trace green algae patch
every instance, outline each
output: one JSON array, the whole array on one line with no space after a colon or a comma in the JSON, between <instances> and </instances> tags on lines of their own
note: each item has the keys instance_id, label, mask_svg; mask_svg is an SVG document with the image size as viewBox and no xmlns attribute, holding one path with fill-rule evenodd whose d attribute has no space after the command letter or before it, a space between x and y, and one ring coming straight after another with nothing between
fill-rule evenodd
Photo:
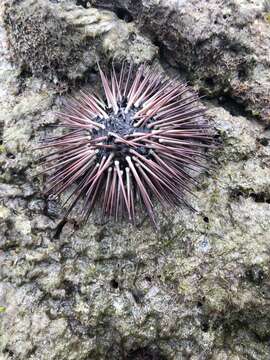
<instances>
[{"instance_id":1,"label":"green algae patch","mask_svg":"<svg viewBox=\"0 0 270 360\"><path fill-rule=\"evenodd\" d=\"M2 306L0 306L0 314L3 313L7 312L6 311L6 307Z\"/></svg>"}]
</instances>

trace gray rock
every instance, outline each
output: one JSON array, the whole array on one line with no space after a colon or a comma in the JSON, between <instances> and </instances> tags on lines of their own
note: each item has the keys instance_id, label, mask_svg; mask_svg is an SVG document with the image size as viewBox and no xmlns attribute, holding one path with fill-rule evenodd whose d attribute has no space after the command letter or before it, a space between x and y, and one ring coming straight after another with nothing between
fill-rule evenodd
<instances>
[{"instance_id":1,"label":"gray rock","mask_svg":"<svg viewBox=\"0 0 270 360\"><path fill-rule=\"evenodd\" d=\"M262 119L269 124L270 114L270 53L269 10L262 0L229 0L211 0L206 2L202 0L153 0L149 1L139 0L134 1L128 0L118 0L113 2L108 0L91 0L92 5L110 9L116 12L128 12L136 21L140 29L162 46L162 54L172 65L183 69L193 83L197 85L211 96L222 95L233 100L246 108L252 115Z\"/></svg>"},{"instance_id":2,"label":"gray rock","mask_svg":"<svg viewBox=\"0 0 270 360\"><path fill-rule=\"evenodd\" d=\"M0 359L6 360L161 359L219 359L269 359L270 299L269 231L270 227L270 158L269 133L261 122L241 111L241 115L232 115L229 101L225 100L224 108L216 102L205 101L207 116L220 135L222 145L210 154L210 170L198 176L201 187L194 189L195 196L189 199L198 212L192 213L186 209L158 211L159 232L154 232L147 218L135 227L125 224L102 224L92 217L85 227L78 227L76 212L63 225L60 200L45 199L43 192L45 179L38 172L37 159L40 153L33 150L41 139L52 131L50 127L56 119L53 111L60 107L64 90L60 85L47 80L67 74L68 86L76 93L77 89L70 80L78 77L89 80L87 73L93 67L96 54L106 64L110 58L134 57L140 62L153 59L156 49L134 23L118 20L115 15L105 10L85 9L74 5L75 1L23 1L9 1L0 12L0 236ZM218 1L201 2L180 1L177 12L171 14L171 22L164 14L165 3L153 1L115 2L136 19L140 10L141 26L153 38L157 35L179 65L181 46L188 46L182 62L186 64L193 58L191 42L196 38L205 37L196 66L190 62L189 73L205 92L205 77L217 70L214 94L224 90L225 71L222 64L227 55L230 60L229 74L237 74L240 58L225 47L217 64L211 55L204 65L206 53L220 37L222 31L228 35L231 25L227 26L222 14L232 5L224 6L220 12L219 32L213 37L206 13L218 14ZM260 4L254 1L245 8L246 1L242 0L231 15L238 24L263 24L263 19L259 15ZM258 61L245 80L253 86L255 69L260 79L268 65L258 67L264 42L256 37L250 37L250 44L258 54ZM36 49L27 61L26 42L33 49L34 39L43 38L50 51L46 53L43 46ZM185 10L182 21L174 28L176 14ZM247 108L262 105L260 96L256 104L245 98ZM126 46L134 31L139 36L134 45ZM62 63L52 63L55 54L61 53ZM34 22L38 28L27 33L27 25ZM158 28L162 15L167 22L166 28ZM72 43L76 38L77 50L63 45ZM163 59L164 67L170 72L172 67ZM14 19L18 20L21 32L17 32ZM240 53L250 59L248 53L241 47ZM181 33L183 43L173 40ZM175 2L171 1L166 4L168 12ZM30 72L22 70L27 62ZM156 17L148 17L155 8ZM51 47L51 41L56 41L56 47ZM17 60L18 65L12 65L11 60ZM33 17L27 22L30 12ZM68 30L71 23L74 31ZM239 8L242 15L237 18ZM39 75L44 69L44 77Z\"/></svg>"},{"instance_id":3,"label":"gray rock","mask_svg":"<svg viewBox=\"0 0 270 360\"><path fill-rule=\"evenodd\" d=\"M131 58L136 62L152 60L156 54L157 48L146 38L141 36L134 24L127 24L112 13L107 11L99 11L93 8L89 9L84 9L69 2L56 3L44 0L25 0L19 3L13 0L5 2L4 22L11 51L11 57L14 62L21 65L21 68L36 75L41 75L55 81L82 79L95 66L98 59L119 61L124 58Z\"/></svg>"}]
</instances>

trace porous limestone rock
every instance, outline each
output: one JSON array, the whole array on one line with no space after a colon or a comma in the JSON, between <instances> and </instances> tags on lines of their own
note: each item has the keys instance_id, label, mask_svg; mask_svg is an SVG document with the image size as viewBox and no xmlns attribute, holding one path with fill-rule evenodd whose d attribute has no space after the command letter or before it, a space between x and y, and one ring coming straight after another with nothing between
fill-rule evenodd
<instances>
[{"instance_id":1,"label":"porous limestone rock","mask_svg":"<svg viewBox=\"0 0 270 360\"><path fill-rule=\"evenodd\" d=\"M118 13L127 14L135 20L142 31L150 36L154 43L160 44L162 54L167 61L184 71L192 82L197 85L206 93L212 96L222 95L238 103L246 109L254 116L263 119L268 125L270 121L270 18L269 1L255 0L197 0L118 0L114 1L106 0L90 0L91 5L112 10Z\"/></svg>"},{"instance_id":2,"label":"porous limestone rock","mask_svg":"<svg viewBox=\"0 0 270 360\"><path fill-rule=\"evenodd\" d=\"M8 43L10 47L11 60L20 65L23 71L31 71L34 75L45 76L55 81L64 80L72 81L86 77L88 72L95 66L97 61L112 60L118 62L126 58L136 62L153 60L157 52L157 48L145 37L140 34L134 24L128 24L121 20L113 13L105 10L101 11L93 8L85 9L68 1L58 3L45 0L25 0L18 2L14 0L5 2L4 19Z\"/></svg>"},{"instance_id":3,"label":"porous limestone rock","mask_svg":"<svg viewBox=\"0 0 270 360\"><path fill-rule=\"evenodd\" d=\"M102 223L91 218L85 227L80 227L75 213L61 227L62 211L59 201L46 198L43 193L45 179L39 173L37 159L40 153L34 151L40 139L53 131L50 127L57 120L54 111L60 108L64 94L58 84L51 82L49 73L38 76L42 68L36 68L29 62L31 73L8 61L15 56L8 42L19 36L0 10L0 238L0 360L91 360L147 359L176 360L181 359L212 360L268 360L270 356L270 262L269 243L270 221L270 156L269 133L261 122L245 113L235 114L229 101L225 99L224 107L213 101L205 100L209 120L216 129L220 145L217 149L209 152L211 169L199 175L200 187L194 189L195 196L189 199L198 212L181 209L165 212L160 209L158 217L159 231L155 232L146 218L135 227L125 224ZM104 19L104 10L85 9L69 1L56 2L43 0L43 6L34 14L38 24L46 26L59 20L62 7L72 6L63 19L66 25L71 17L81 23L93 13ZM29 0L9 2L9 22L33 10L25 8ZM73 79L75 62L65 62L71 49L63 49L61 41L57 51L61 52L66 73ZM179 1L185 6L192 5L189 18L213 8L210 0L201 8L192 1ZM123 51L123 42L119 41L106 52L99 53L103 62ZM86 50L77 29L72 33L66 33L65 39L72 42L73 36L78 40L78 53L70 55L72 59ZM163 14L162 1L142 1L143 9L155 5L157 13ZM88 56L93 60L103 39L94 38ZM49 55L41 47L37 58L50 64ZM24 40L16 49L25 63ZM198 68L193 75L194 81L201 81L200 74L207 70ZM45 22L44 9L52 9L54 5L56 9ZM222 73L216 80L216 87L223 88ZM180 56L176 46L172 54L178 62ZM137 53L140 61L144 61L146 56L144 51ZM85 76L92 87L98 79ZM141 44L150 42L141 31ZM86 68L91 67L91 61L80 59ZM125 49L127 55L134 56L132 46ZM209 58L209 68L217 66L214 59ZM115 15L106 12L108 18L117 23ZM167 35L175 36L172 27L168 26ZM127 10L132 2L135 10L137 2L126 1ZM69 86L75 93L79 88L69 82ZM57 64L52 70L54 75L59 75ZM200 21L196 28L189 31L199 33ZM247 81L253 82L252 74L247 74ZM52 40L58 36L53 26ZM130 21L127 26L131 29L137 27ZM238 68L236 62L230 69ZM34 36L30 30L29 39ZM202 81L201 87L207 91Z\"/></svg>"}]
</instances>

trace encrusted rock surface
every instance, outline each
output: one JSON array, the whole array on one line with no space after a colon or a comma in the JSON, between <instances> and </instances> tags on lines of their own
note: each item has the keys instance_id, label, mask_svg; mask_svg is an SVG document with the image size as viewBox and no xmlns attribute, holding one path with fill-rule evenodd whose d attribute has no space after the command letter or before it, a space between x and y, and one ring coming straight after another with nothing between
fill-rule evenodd
<instances>
[{"instance_id":1,"label":"encrusted rock surface","mask_svg":"<svg viewBox=\"0 0 270 360\"><path fill-rule=\"evenodd\" d=\"M178 1L180 13L185 8L185 15L178 18L174 33L171 20L162 30L153 25L165 20L163 1L118 1L114 11L122 16L124 7L138 21L138 25L117 19L116 15L103 9L84 8L71 1L7 1L7 8L0 9L0 309L0 356L1 360L164 359L220 360L269 359L270 355L270 161L269 131L263 122L234 103L235 98L244 100L246 109L267 109L267 59L263 62L262 49L269 34L265 29L267 24L258 2L239 1L237 6L242 9L241 17L231 12L234 22L249 21L251 25L237 32L245 31L248 44L257 57L251 72L247 72L245 81L254 87L256 75L260 94L254 106L248 91L241 99L230 84L230 99L225 97L221 106L219 97L204 101L209 108L207 115L217 130L223 146L211 154L212 171L200 175L201 189L195 189L196 198L190 199L198 212L192 213L186 209L159 215L160 232L154 232L147 219L134 228L129 225L102 224L92 221L80 229L75 215L60 229L61 209L58 202L47 199L42 194L44 179L37 175L36 153L34 149L56 120L53 111L61 106L64 86L76 92L81 83L96 84L95 57L106 63L111 58L118 60L125 54L140 61L152 61L156 53L156 47L150 43L144 32L153 39L159 36L163 53L170 49L170 58L179 64L190 64L181 74L199 84L202 92L225 93L225 75L236 74L243 51L250 60L249 53L242 49L232 57L229 49L222 51L218 63L212 56L204 63L207 46L211 47L222 32L227 35L232 19L222 15L230 12L232 2L210 1ZM30 23L26 39L26 17L34 10L35 23L43 33L48 53L41 47L36 48L32 40L38 38ZM222 23L214 24L204 14L214 8L219 9ZM257 21L261 28L260 40L252 35L252 25ZM194 36L206 36L203 48L194 42ZM231 61L227 74L221 65L227 55ZM147 11L155 7L156 15L149 18L146 32ZM133 47L127 42L135 31L138 40ZM190 41L174 41L176 33L187 39L190 33ZM168 53L162 60L164 67L170 70ZM201 75L215 79L212 89ZM26 44L29 40L31 52L27 61ZM175 1L166 1L167 10L174 7ZM64 32L61 36L55 32L60 23ZM52 62L56 54L61 54L61 62ZM206 28L217 34L211 38ZM16 25L21 26L21 32L16 32ZM74 38L78 47L73 52ZM49 42L58 39L55 47ZM72 22L74 31L67 30ZM50 14L49 18L44 15L45 9Z\"/></svg>"},{"instance_id":2,"label":"encrusted rock surface","mask_svg":"<svg viewBox=\"0 0 270 360\"><path fill-rule=\"evenodd\" d=\"M269 103L270 93L270 13L268 0L211 0L207 1L189 0L153 0L149 1L139 0L119 0L115 1L105 0L90 0L93 5L132 16L140 28L151 37L154 42L161 45L163 56L173 65L179 67L189 74L189 79L209 94L213 96L221 95L228 98L232 98L248 110L253 115L270 124L270 107Z\"/></svg>"},{"instance_id":3,"label":"encrusted rock surface","mask_svg":"<svg viewBox=\"0 0 270 360\"><path fill-rule=\"evenodd\" d=\"M6 2L5 13L5 25L11 50L11 59L18 63L24 71L30 71L35 75L44 75L55 81L59 80L75 80L85 78L89 69L95 65L98 60L112 59L116 61L125 58L138 62L152 60L158 49L146 38L141 36L134 24L128 24L118 18L114 13L107 11L101 11L93 8L85 9L68 1L56 3L45 0L25 0L18 2L15 0Z\"/></svg>"}]
</instances>

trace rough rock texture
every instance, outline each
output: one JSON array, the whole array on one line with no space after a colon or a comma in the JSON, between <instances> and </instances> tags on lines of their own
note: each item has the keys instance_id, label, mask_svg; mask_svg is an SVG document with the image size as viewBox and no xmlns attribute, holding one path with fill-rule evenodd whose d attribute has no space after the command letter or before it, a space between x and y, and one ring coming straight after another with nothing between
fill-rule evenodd
<instances>
[{"instance_id":1,"label":"rough rock texture","mask_svg":"<svg viewBox=\"0 0 270 360\"><path fill-rule=\"evenodd\" d=\"M80 76L95 85L97 78L91 70L97 51L103 62L126 53L132 58L136 47L126 46L126 39L115 35L115 29L120 24L131 35L135 31L141 39L139 48L144 50L136 52L139 61L150 60L155 52L155 45L145 46L150 41L137 30L133 22L126 23L107 11L77 7L71 2L35 1L41 7L35 12L36 24L46 30L50 24L52 38L44 29L45 41L57 39L55 23L66 26L71 18L79 24L74 31L67 33L49 53L39 46L27 61L25 50L25 30L16 33L16 23L25 29L25 21L17 22L18 16L24 19L26 12L32 11L28 0L7 2L7 7L0 10L0 317L0 360L34 360L147 359L238 360L253 359L268 360L270 356L270 256L269 246L270 216L270 157L269 132L263 124L226 99L223 107L216 101L204 101L209 108L207 115L216 128L223 143L220 149L211 154L213 170L200 176L201 188L195 190L196 198L190 199L198 213L182 210L167 214L160 212L159 220L160 232L154 232L147 219L136 227L89 222L87 226L79 229L75 214L61 229L61 208L57 202L44 198L42 193L44 178L35 175L37 171L35 148L39 139L49 132L56 119L53 111L61 106L61 81L57 84L50 79L60 76L62 64L68 80L75 78L76 61L81 64ZM210 21L203 15L222 3L212 0L207 2L179 1L186 9L185 15L189 20L177 22L183 38L190 34L204 34ZM207 63L195 53L203 49L194 43L183 63L192 60L198 65L191 66L184 75L199 83L204 92L209 88L201 79L201 73L213 77L219 65L221 71L215 79L214 86L224 90L222 67L210 56ZM261 40L253 36L250 26L245 29L251 47L257 48L258 54L253 70L247 73L245 82L254 86L254 73L260 81L260 94L256 106L261 106L261 96L267 92L262 81L267 67L266 62L260 66L262 45L269 34L261 28ZM161 32L150 27L156 22L165 20L162 1L141 1L142 6L126 1L126 8L135 11L156 8L156 16L148 21L148 34L161 37ZM95 25L88 27L84 17L90 14L104 19L104 13L109 21L99 23L98 37L91 40L92 46L86 51L82 34L90 33ZM222 31L227 34L231 23L224 20L224 24L213 24L221 29L211 40L205 39L206 49ZM228 73L236 74L243 49L238 56L231 56ZM242 0L237 4L249 14L256 4ZM165 49L169 49L169 34L175 38L171 20L166 27L167 46L164 40ZM180 63L180 40L171 51L173 59ZM32 40L38 36L28 21L30 46L34 46ZM51 62L54 51L62 53L62 63ZM221 14L231 11L231 1L219 9ZM251 23L265 24L261 14L255 19L251 14ZM110 51L105 51L103 34L109 40ZM147 12L141 12L143 30L145 28ZM246 108L254 109L252 101L245 97ZM57 8L45 20L44 10ZM238 24L247 17L232 15ZM219 61L231 54L224 48ZM70 50L75 37L77 42L76 53ZM199 18L195 27L191 20L196 13ZM170 72L171 68L163 58L164 67ZM21 61L13 66L9 59ZM168 9L175 4L171 0L167 5ZM26 65L30 68L26 72L21 69ZM68 81L71 90L78 90ZM124 13L114 9L123 18Z\"/></svg>"},{"instance_id":2,"label":"rough rock texture","mask_svg":"<svg viewBox=\"0 0 270 360\"><path fill-rule=\"evenodd\" d=\"M119 13L128 14L134 18L141 29L151 37L154 42L161 45L163 55L172 65L177 66L189 74L189 79L207 93L213 96L222 95L239 103L247 109L252 115L262 119L269 124L270 120L270 108L269 104L270 92L270 18L269 1L255 0L211 0L207 1L189 0L153 0L149 1L139 0L119 0L115 1L105 0L91 0L92 5L112 9Z\"/></svg>"},{"instance_id":3,"label":"rough rock texture","mask_svg":"<svg viewBox=\"0 0 270 360\"><path fill-rule=\"evenodd\" d=\"M84 9L69 2L54 3L44 0L26 0L18 2L15 0L6 2L5 13L5 25L11 50L12 60L20 64L24 71L30 71L35 75L45 75L48 79L49 75L53 80L58 79L73 80L85 78L89 69L95 65L98 59L119 61L124 58L131 58L136 62L152 60L156 53L156 47L146 38L141 36L133 24L128 24L118 18L114 13L106 11L99 11L93 8L89 9Z\"/></svg>"}]
</instances>

